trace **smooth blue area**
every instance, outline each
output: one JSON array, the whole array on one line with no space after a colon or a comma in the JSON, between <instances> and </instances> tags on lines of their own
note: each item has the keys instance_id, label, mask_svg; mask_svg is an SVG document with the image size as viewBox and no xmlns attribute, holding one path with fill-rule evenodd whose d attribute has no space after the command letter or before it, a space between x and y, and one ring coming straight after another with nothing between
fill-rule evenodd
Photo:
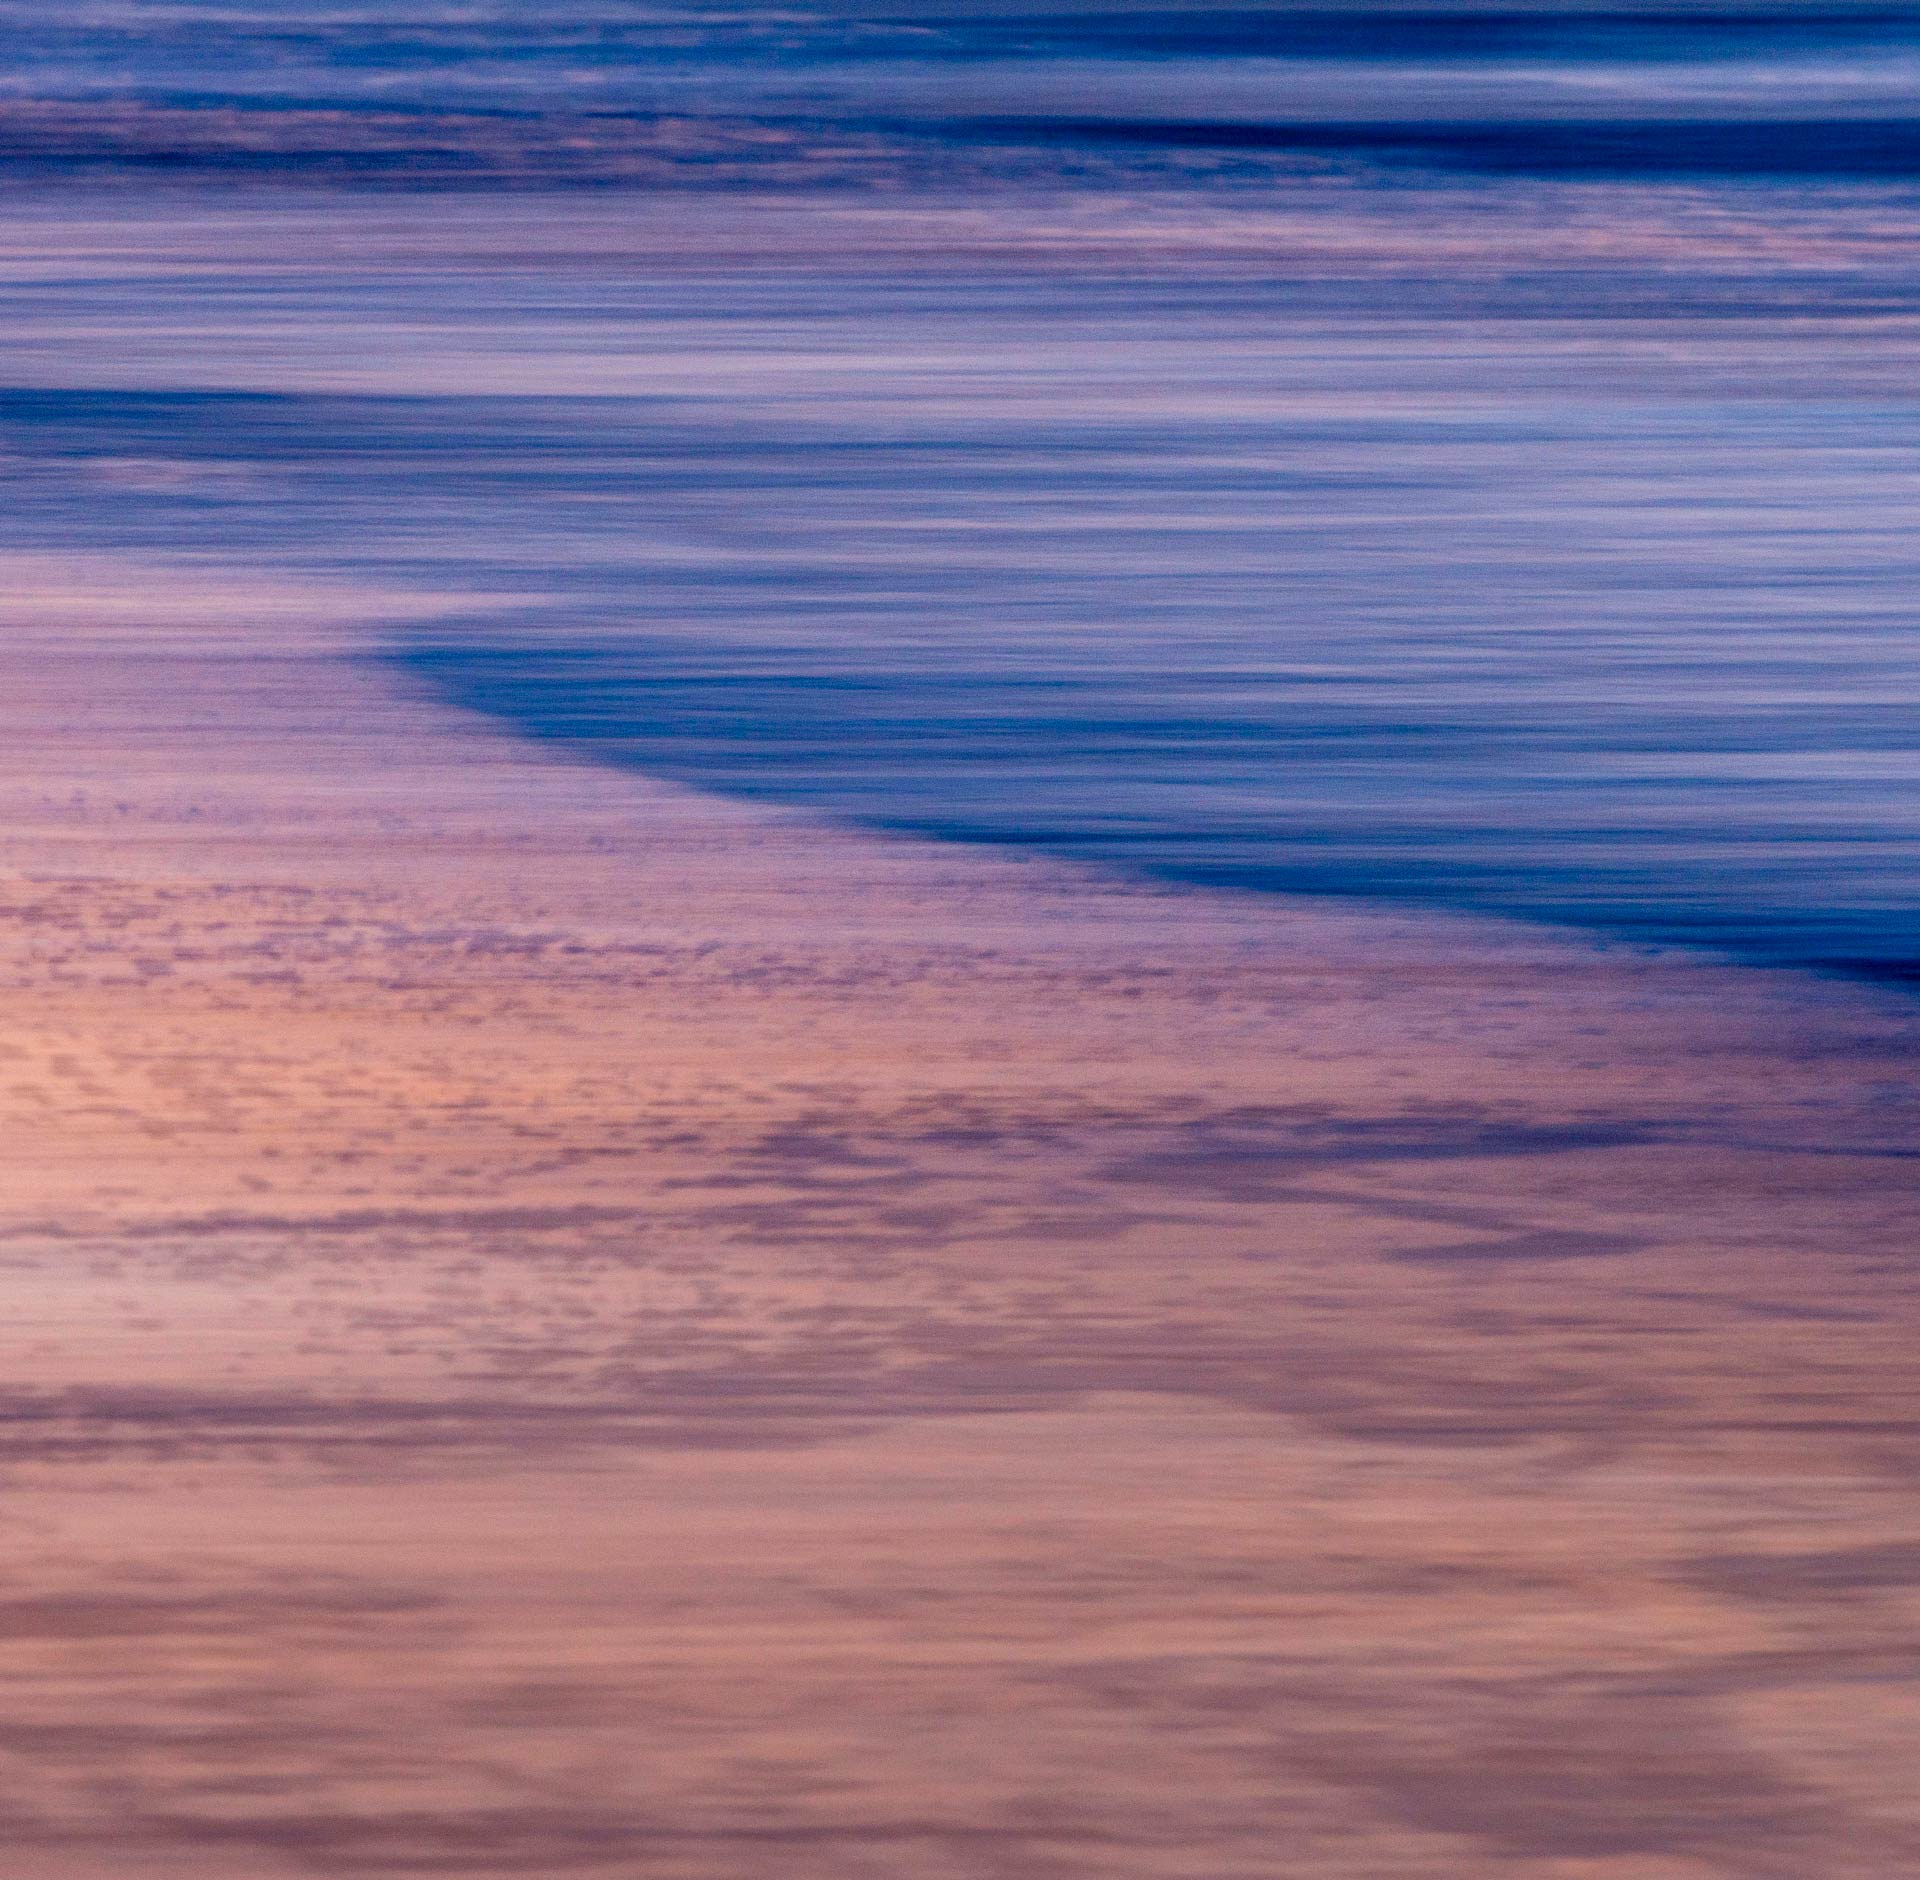
<instances>
[{"instance_id":1,"label":"smooth blue area","mask_svg":"<svg viewBox=\"0 0 1920 1880\"><path fill-rule=\"evenodd\" d=\"M998 173L1119 164L1149 174L1176 148L1235 158L1242 174L1315 156L1388 166L1530 174L1912 177L1920 173L1920 15L1896 4L1453 5L1149 5L1110 0L1074 7L945 0L707 7L626 0L335 0L178 0L148 5L117 0L0 0L0 174L306 175L454 183L537 175L547 183L627 178L635 141L672 119L666 159L684 183L766 175L768 152L742 131L824 147L849 134L860 139L854 171L937 175L940 160ZM8 101L59 100L87 108L50 117L9 111Z\"/></svg>"},{"instance_id":2,"label":"smooth blue area","mask_svg":"<svg viewBox=\"0 0 1920 1880\"><path fill-rule=\"evenodd\" d=\"M184 556L476 596L385 649L406 681L605 762L897 829L1051 850L1169 879L1468 907L1897 978L1920 963L1920 564L1913 175L1920 170L1920 20L1898 7L1431 8L670 9L614 3L93 6L1 6L0 175L122 205L162 177L256 207L288 180L336 189L333 251L260 263L233 231L217 265L11 275L0 297L0 543ZM607 206L573 260L361 262L358 233L379 196L587 190ZM336 375L426 385L414 395L230 389L308 383L309 352L351 332Z\"/></svg>"}]
</instances>

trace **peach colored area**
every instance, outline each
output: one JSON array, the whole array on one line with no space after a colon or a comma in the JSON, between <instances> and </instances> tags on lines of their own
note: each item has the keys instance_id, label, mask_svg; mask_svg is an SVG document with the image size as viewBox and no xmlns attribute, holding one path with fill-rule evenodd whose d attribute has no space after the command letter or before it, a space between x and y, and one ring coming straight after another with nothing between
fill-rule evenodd
<instances>
[{"instance_id":1,"label":"peach colored area","mask_svg":"<svg viewBox=\"0 0 1920 1880\"><path fill-rule=\"evenodd\" d=\"M0 1715L6 1880L276 1880L285 1875L763 1880L1742 1879L1908 1875L1920 1867L1920 1545L1913 1376L1915 1168L1901 1119L1916 1022L1901 1000L1481 925L1149 890L1039 864L834 831L566 763L399 691L351 654L383 600L17 559L0 619L0 1056L7 1295Z\"/></svg>"}]
</instances>

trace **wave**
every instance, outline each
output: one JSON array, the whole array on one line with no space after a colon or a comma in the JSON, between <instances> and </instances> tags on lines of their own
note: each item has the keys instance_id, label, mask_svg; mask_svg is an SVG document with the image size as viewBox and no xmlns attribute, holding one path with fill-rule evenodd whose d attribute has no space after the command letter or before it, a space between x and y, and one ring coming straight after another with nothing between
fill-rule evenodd
<instances>
[{"instance_id":1,"label":"wave","mask_svg":"<svg viewBox=\"0 0 1920 1880\"><path fill-rule=\"evenodd\" d=\"M1600 120L1429 122L1392 121L1275 123L1090 117L993 120L970 127L983 140L1127 145L1190 150L1348 156L1496 173L1545 176L1910 178L1920 173L1920 118L1668 120L1633 117Z\"/></svg>"}]
</instances>

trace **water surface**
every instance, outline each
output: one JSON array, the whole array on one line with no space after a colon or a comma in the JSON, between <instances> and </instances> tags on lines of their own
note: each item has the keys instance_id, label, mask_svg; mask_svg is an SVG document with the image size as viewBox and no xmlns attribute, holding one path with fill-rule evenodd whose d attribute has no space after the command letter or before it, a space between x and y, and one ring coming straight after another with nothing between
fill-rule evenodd
<instances>
[{"instance_id":1,"label":"water surface","mask_svg":"<svg viewBox=\"0 0 1920 1880\"><path fill-rule=\"evenodd\" d=\"M409 680L575 750L707 787L939 836L1039 847L1176 880L1442 904L1901 977L1919 956L1914 363L1920 28L1896 8L815 10L700 12L609 4L301 8L0 9L14 62L0 113L0 164L19 192L0 332L0 449L11 544L239 562L473 593L473 604L387 648Z\"/></svg>"}]
</instances>

